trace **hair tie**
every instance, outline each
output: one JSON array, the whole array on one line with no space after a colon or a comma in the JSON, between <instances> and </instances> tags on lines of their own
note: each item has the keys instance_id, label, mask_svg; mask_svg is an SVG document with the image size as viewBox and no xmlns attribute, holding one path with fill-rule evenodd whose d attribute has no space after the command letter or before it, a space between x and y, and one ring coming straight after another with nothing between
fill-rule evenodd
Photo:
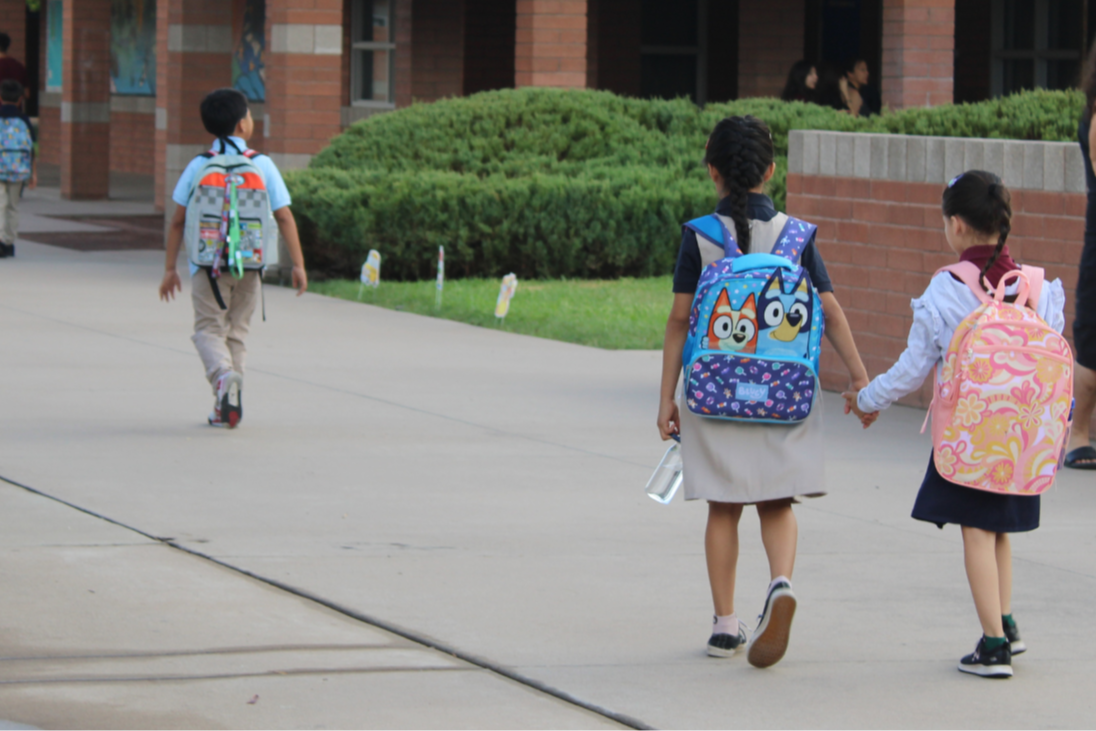
<instances>
[{"instance_id":1,"label":"hair tie","mask_svg":"<svg viewBox=\"0 0 1096 731\"><path fill-rule=\"evenodd\" d=\"M960 173L950 180L947 186L950 189L963 177L964 173Z\"/></svg>"}]
</instances>

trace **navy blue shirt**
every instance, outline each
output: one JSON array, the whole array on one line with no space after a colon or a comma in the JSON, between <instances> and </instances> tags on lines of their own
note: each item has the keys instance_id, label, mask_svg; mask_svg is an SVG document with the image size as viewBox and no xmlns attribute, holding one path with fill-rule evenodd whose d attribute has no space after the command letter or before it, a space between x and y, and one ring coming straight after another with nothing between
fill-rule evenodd
<instances>
[{"instance_id":1,"label":"navy blue shirt","mask_svg":"<svg viewBox=\"0 0 1096 731\"><path fill-rule=\"evenodd\" d=\"M689 229L684 229L674 274L673 293L692 294L696 292L703 267L701 256L695 233ZM807 271L814 286L819 293L835 291L817 247L814 234L801 255L800 265ZM764 194L748 193L747 218L766 222L771 220L778 214L771 199ZM723 197L717 205L715 213L729 217L731 212L729 200Z\"/></svg>"}]
</instances>

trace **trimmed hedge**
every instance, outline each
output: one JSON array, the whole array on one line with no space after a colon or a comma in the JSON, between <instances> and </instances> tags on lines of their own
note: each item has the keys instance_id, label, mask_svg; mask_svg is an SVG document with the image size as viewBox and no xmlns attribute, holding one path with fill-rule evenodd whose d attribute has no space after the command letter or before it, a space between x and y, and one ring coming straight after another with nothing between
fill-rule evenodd
<instances>
[{"instance_id":1,"label":"trimmed hedge","mask_svg":"<svg viewBox=\"0 0 1096 731\"><path fill-rule=\"evenodd\" d=\"M751 99L699 108L687 100L642 100L596 91L527 88L489 92L412 107L355 123L312 160L311 168L286 175L310 267L336 276L355 276L369 248L382 251L385 278L410 279L432 276L438 245L446 245L447 271L457 276L498 276L512 270L522 277L606 277L662 275L672 270L682 221L711 211L715 194L701 162L706 136L718 120L731 114L754 114L771 126L778 157L778 173L768 188L778 207L783 207L788 131L794 128L932 135L1054 140L1073 140L1084 100L1079 92L1028 92L983 103L910 110L861 120L815 105L767 99Z\"/></svg>"}]
</instances>

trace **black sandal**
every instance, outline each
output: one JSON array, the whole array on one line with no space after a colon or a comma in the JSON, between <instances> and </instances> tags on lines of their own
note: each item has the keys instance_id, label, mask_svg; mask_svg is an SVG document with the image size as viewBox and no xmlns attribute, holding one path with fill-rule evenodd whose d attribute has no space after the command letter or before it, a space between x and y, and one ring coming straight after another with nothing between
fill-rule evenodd
<instances>
[{"instance_id":1,"label":"black sandal","mask_svg":"<svg viewBox=\"0 0 1096 731\"><path fill-rule=\"evenodd\" d=\"M1096 470L1096 449L1091 446L1084 446L1075 449L1067 453L1063 462L1065 466L1073 469L1084 470Z\"/></svg>"}]
</instances>

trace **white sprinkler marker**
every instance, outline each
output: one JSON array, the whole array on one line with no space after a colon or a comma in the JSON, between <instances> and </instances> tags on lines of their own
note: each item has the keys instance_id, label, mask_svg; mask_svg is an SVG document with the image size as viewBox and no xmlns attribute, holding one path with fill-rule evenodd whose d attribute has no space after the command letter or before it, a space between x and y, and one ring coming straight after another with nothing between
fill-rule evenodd
<instances>
[{"instance_id":1,"label":"white sprinkler marker","mask_svg":"<svg viewBox=\"0 0 1096 731\"><path fill-rule=\"evenodd\" d=\"M358 300L360 300L365 286L369 286L375 289L379 286L380 277L381 257L378 251L374 249L369 251L366 262L362 266L360 277L361 284L359 288Z\"/></svg>"},{"instance_id":2,"label":"white sprinkler marker","mask_svg":"<svg viewBox=\"0 0 1096 731\"><path fill-rule=\"evenodd\" d=\"M436 290L436 307L440 309L442 302L442 295L444 283L444 246L439 246L437 271Z\"/></svg>"},{"instance_id":3,"label":"white sprinkler marker","mask_svg":"<svg viewBox=\"0 0 1096 731\"><path fill-rule=\"evenodd\" d=\"M495 310L495 316L502 322L508 313L511 301L516 291L518 284L517 277L513 272L503 277L500 288Z\"/></svg>"}]
</instances>

